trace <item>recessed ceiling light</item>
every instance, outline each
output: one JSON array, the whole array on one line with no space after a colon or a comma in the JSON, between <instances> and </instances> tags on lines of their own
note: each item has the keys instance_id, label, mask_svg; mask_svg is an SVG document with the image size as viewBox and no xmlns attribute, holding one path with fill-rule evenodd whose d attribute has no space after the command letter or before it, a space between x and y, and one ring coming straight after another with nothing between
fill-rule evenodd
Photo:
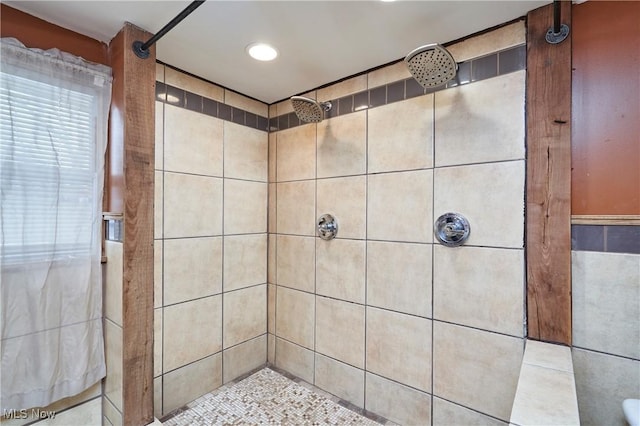
<instances>
[{"instance_id":1,"label":"recessed ceiling light","mask_svg":"<svg viewBox=\"0 0 640 426\"><path fill-rule=\"evenodd\" d=\"M249 55L253 58L257 60L264 61L270 61L276 58L278 54L277 50L273 47L267 44L263 43L252 43L247 46L246 50Z\"/></svg>"}]
</instances>

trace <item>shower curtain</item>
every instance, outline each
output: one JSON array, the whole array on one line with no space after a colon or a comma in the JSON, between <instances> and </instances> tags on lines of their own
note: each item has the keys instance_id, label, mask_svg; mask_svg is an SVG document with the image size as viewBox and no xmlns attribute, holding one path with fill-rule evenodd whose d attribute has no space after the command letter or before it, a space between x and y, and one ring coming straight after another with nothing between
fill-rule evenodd
<instances>
[{"instance_id":1,"label":"shower curtain","mask_svg":"<svg viewBox=\"0 0 640 426\"><path fill-rule=\"evenodd\" d=\"M54 49L46 51L27 48L14 39L1 39L0 96L0 309L1 333L0 408L2 412L46 406L62 398L78 394L106 376L102 327L101 246L101 219L104 158L111 91L111 69Z\"/></svg>"}]
</instances>

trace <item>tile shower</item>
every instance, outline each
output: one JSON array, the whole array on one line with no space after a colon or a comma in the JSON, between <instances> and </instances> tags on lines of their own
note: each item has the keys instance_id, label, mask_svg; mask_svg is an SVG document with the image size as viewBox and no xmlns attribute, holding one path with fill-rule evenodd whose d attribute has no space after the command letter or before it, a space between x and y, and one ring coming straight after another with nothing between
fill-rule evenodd
<instances>
[{"instance_id":1,"label":"tile shower","mask_svg":"<svg viewBox=\"0 0 640 426\"><path fill-rule=\"evenodd\" d=\"M460 80L447 89L428 94L414 86L402 62L305 94L321 101L337 101L332 117L316 125L296 122L289 101L266 106L159 64L157 77L162 98L158 100L156 144L155 415L159 417L267 362L358 406L399 423L508 422L524 347L524 54L525 26L521 21L448 47L461 66ZM452 210L467 216L473 229L466 247L447 248L433 243L432 229L434 218ZM341 226L336 240L324 241L315 236L315 219L323 213L333 213Z\"/></svg>"}]
</instances>

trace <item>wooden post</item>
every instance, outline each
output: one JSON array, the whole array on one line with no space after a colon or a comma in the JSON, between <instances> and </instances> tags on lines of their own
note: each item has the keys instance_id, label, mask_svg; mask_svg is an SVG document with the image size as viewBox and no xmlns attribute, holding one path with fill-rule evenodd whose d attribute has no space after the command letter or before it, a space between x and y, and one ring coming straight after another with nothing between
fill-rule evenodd
<instances>
[{"instance_id":1,"label":"wooden post","mask_svg":"<svg viewBox=\"0 0 640 426\"><path fill-rule=\"evenodd\" d=\"M527 19L527 93L526 98L527 140L527 191L526 214L527 290L528 338L570 345L572 336L571 327L571 235L570 223L571 155L571 35L559 44L549 44L545 39L546 32L553 24L553 4L529 12ZM562 23L571 25L571 1L562 1Z\"/></svg>"},{"instance_id":2,"label":"wooden post","mask_svg":"<svg viewBox=\"0 0 640 426\"><path fill-rule=\"evenodd\" d=\"M154 190L155 48L150 48L151 56L147 59L139 59L130 48L135 40L146 40L152 35L126 22L124 27L110 43L109 56L114 78L110 127L110 166L115 175L111 174L109 204L112 210L122 209L124 214L123 259L123 384L123 425L143 425L153 422L153 246Z\"/></svg>"}]
</instances>

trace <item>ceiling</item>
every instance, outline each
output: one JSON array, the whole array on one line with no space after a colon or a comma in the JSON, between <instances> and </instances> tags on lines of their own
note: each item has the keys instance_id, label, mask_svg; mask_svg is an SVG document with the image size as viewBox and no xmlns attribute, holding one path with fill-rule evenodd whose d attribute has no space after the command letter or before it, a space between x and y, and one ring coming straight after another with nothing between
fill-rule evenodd
<instances>
[{"instance_id":1,"label":"ceiling","mask_svg":"<svg viewBox=\"0 0 640 426\"><path fill-rule=\"evenodd\" d=\"M269 104L332 82L399 59L418 46L434 42L445 43L523 16L529 11L551 2L547 0L489 1L262 1L226 1L208 0L157 43L157 58L166 63ZM127 21L153 33L159 30L191 2L149 0L127 1L2 1L8 5L58 25L108 43ZM258 62L244 52L247 45L255 41L271 43L279 50L279 56L273 62Z\"/></svg>"}]
</instances>

